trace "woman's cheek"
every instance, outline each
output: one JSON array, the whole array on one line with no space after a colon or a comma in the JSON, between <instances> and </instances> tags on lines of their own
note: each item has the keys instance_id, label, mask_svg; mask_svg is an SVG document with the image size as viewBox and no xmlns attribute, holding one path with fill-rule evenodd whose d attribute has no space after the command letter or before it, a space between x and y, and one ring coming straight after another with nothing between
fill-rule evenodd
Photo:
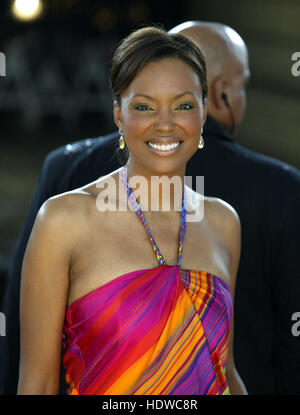
<instances>
[{"instance_id":1,"label":"woman's cheek","mask_svg":"<svg viewBox=\"0 0 300 415\"><path fill-rule=\"evenodd\" d=\"M193 114L188 120L187 118L185 125L185 129L190 133L188 134L194 136L192 135L199 136L200 138L201 132L201 126L202 120L200 116L200 114Z\"/></svg>"},{"instance_id":2,"label":"woman's cheek","mask_svg":"<svg viewBox=\"0 0 300 415\"><path fill-rule=\"evenodd\" d=\"M126 119L126 123L124 125L124 130L127 131L127 135L128 133L132 134L133 133L134 135L134 131L138 128L139 124L139 117L137 117L133 115L127 115L125 119Z\"/></svg>"},{"instance_id":3,"label":"woman's cheek","mask_svg":"<svg viewBox=\"0 0 300 415\"><path fill-rule=\"evenodd\" d=\"M145 116L138 114L138 115L130 117L130 118L127 123L128 127L132 132L133 129L133 133L137 134L142 132L148 129L153 123L149 116Z\"/></svg>"}]
</instances>

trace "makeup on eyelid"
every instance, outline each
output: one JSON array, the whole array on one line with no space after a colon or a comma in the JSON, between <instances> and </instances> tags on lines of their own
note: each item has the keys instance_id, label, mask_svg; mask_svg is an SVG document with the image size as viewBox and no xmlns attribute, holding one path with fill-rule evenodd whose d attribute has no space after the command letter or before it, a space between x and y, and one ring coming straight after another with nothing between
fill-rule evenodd
<instances>
[{"instance_id":1,"label":"makeup on eyelid","mask_svg":"<svg viewBox=\"0 0 300 415\"><path fill-rule=\"evenodd\" d=\"M153 111L153 107L152 109L148 104L144 104L144 103L142 104L136 104L133 106L134 110L135 110L139 112L148 111L148 110ZM179 104L175 109L176 111L178 108L179 107L184 106L188 106L191 108L178 109L184 111L189 111L195 108L195 105L191 103L186 102L186 103ZM144 109L138 109L142 107L144 107Z\"/></svg>"}]
</instances>

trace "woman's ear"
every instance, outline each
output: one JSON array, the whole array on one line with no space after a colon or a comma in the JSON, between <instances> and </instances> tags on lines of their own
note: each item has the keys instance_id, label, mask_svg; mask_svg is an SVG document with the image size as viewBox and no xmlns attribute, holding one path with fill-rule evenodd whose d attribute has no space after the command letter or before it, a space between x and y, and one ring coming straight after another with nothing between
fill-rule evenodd
<instances>
[{"instance_id":1,"label":"woman's ear","mask_svg":"<svg viewBox=\"0 0 300 415\"><path fill-rule=\"evenodd\" d=\"M117 126L120 129L118 130L122 130L121 125L121 112L120 107L117 101L115 99L114 103L113 110L114 121Z\"/></svg>"},{"instance_id":2,"label":"woman's ear","mask_svg":"<svg viewBox=\"0 0 300 415\"><path fill-rule=\"evenodd\" d=\"M205 97L205 100L203 106L203 112L202 125L204 125L205 124L208 111L209 102L207 97L206 99Z\"/></svg>"}]
</instances>

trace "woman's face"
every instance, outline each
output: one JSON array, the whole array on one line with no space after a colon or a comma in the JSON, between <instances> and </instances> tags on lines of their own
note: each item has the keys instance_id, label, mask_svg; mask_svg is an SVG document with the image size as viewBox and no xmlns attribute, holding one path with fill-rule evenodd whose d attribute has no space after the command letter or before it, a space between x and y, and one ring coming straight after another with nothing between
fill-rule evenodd
<instances>
[{"instance_id":1,"label":"woman's face","mask_svg":"<svg viewBox=\"0 0 300 415\"><path fill-rule=\"evenodd\" d=\"M114 108L114 118L117 125L124 134L126 142L130 152L130 162L134 168L138 168L146 174L150 172L158 174L179 173L184 169L187 162L197 150L201 133L201 129L205 121L206 115L206 109L203 105L201 84L197 74L188 64L177 58L166 58L157 62L151 62L146 65L135 78L126 90L122 91L120 107L115 101Z\"/></svg>"}]
</instances>

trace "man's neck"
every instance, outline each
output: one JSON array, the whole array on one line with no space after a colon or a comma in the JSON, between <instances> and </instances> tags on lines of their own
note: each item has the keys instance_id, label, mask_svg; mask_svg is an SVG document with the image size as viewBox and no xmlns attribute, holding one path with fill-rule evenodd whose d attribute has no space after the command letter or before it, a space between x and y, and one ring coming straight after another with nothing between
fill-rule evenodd
<instances>
[{"instance_id":1,"label":"man's neck","mask_svg":"<svg viewBox=\"0 0 300 415\"><path fill-rule=\"evenodd\" d=\"M208 115L205 122L203 130L204 131L204 135L210 135L217 136L220 138L225 140L234 141L233 137L232 136L225 127L210 115Z\"/></svg>"}]
</instances>

